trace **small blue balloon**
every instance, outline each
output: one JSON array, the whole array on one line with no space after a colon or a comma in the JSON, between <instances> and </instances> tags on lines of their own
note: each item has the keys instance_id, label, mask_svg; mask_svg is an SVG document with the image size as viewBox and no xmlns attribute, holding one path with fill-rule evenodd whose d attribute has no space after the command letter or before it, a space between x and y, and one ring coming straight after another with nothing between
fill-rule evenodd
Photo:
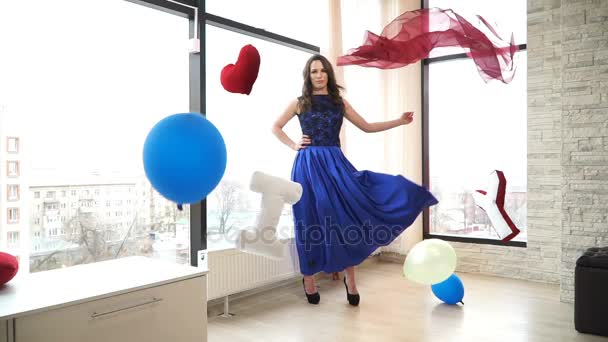
<instances>
[{"instance_id":1,"label":"small blue balloon","mask_svg":"<svg viewBox=\"0 0 608 342\"><path fill-rule=\"evenodd\" d=\"M456 274L452 274L450 277L442 282L432 285L432 291L437 298L450 305L454 305L460 302L461 303L464 296L464 287L462 282Z\"/></svg>"},{"instance_id":2,"label":"small blue balloon","mask_svg":"<svg viewBox=\"0 0 608 342\"><path fill-rule=\"evenodd\" d=\"M200 113L182 113L168 116L157 123L150 131L145 141L143 151L143 162L146 176L154 188L166 198L177 203L195 203L201 201L217 186L224 174L227 160L225 143L218 129Z\"/></svg>"}]
</instances>

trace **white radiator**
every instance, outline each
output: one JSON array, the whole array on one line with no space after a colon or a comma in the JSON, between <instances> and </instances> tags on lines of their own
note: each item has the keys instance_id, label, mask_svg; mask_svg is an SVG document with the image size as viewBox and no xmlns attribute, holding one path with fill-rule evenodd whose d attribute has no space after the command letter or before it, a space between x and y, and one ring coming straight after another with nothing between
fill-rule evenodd
<instances>
[{"instance_id":1,"label":"white radiator","mask_svg":"<svg viewBox=\"0 0 608 342\"><path fill-rule=\"evenodd\" d=\"M299 266L296 248L292 238L289 249L290 253L282 260L274 260L261 256L249 254L233 249L214 251L210 251L208 255L208 266L209 272L207 276L208 282L208 300L219 298L234 294L290 278L299 274Z\"/></svg>"}]
</instances>

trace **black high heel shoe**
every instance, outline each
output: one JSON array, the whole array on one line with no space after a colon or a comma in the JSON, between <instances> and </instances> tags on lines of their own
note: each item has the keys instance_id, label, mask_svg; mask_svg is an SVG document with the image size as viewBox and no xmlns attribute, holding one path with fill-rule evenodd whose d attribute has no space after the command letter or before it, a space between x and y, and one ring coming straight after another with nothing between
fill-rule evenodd
<instances>
[{"instance_id":1,"label":"black high heel shoe","mask_svg":"<svg viewBox=\"0 0 608 342\"><path fill-rule=\"evenodd\" d=\"M346 277L343 278L346 291L347 295L347 299L350 305L354 306L358 306L360 301L360 295L358 294L350 294L348 291L348 287L346 281Z\"/></svg>"},{"instance_id":2,"label":"black high heel shoe","mask_svg":"<svg viewBox=\"0 0 608 342\"><path fill-rule=\"evenodd\" d=\"M304 280L304 278L303 277L302 281L304 289L305 294L307 298L309 304L318 304L320 301L320 296L318 292L318 291L312 294L308 294L306 291Z\"/></svg>"}]
</instances>

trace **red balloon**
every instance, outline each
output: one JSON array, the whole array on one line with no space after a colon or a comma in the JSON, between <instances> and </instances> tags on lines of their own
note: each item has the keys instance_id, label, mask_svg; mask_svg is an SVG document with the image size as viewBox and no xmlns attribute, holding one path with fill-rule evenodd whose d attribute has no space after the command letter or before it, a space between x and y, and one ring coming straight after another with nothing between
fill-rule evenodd
<instances>
[{"instance_id":1,"label":"red balloon","mask_svg":"<svg viewBox=\"0 0 608 342\"><path fill-rule=\"evenodd\" d=\"M260 56L258 50L250 44L243 47L240 51L238 59L235 64L229 64L224 67L221 72L221 83L225 90L229 92L245 94L249 95L256 80L258 75L260 64Z\"/></svg>"}]
</instances>

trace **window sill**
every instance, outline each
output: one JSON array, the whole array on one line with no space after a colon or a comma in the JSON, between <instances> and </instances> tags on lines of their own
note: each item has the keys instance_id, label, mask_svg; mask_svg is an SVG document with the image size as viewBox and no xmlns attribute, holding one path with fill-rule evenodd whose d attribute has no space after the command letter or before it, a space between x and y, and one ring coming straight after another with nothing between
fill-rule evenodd
<instances>
[{"instance_id":1,"label":"window sill","mask_svg":"<svg viewBox=\"0 0 608 342\"><path fill-rule=\"evenodd\" d=\"M527 248L527 241L511 241L505 242L501 240L480 238L464 237L453 236L445 235L438 235L425 233L423 236L423 239L440 239L446 241L450 241L457 242L478 244L493 245L508 247L520 247Z\"/></svg>"}]
</instances>

